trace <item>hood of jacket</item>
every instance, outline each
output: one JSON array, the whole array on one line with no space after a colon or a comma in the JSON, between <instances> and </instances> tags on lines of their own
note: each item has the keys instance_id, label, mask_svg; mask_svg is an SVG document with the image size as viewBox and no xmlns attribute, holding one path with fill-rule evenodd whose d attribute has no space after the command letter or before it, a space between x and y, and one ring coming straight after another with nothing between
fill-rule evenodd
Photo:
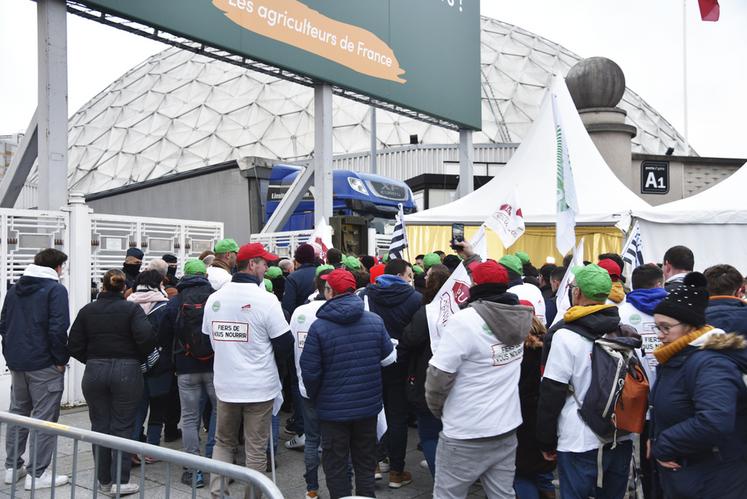
<instances>
[{"instance_id":1,"label":"hood of jacket","mask_svg":"<svg viewBox=\"0 0 747 499\"><path fill-rule=\"evenodd\" d=\"M564 320L566 324L576 324L581 326L596 336L600 336L616 330L620 324L620 318L616 305L606 304L605 305L575 306L568 310L564 316Z\"/></svg>"},{"instance_id":2,"label":"hood of jacket","mask_svg":"<svg viewBox=\"0 0 747 499\"><path fill-rule=\"evenodd\" d=\"M727 356L738 366L743 373L747 371L747 340L741 335L737 333L726 333L720 329L713 329L690 343L690 346L696 347L702 350L718 351Z\"/></svg>"},{"instance_id":3,"label":"hood of jacket","mask_svg":"<svg viewBox=\"0 0 747 499\"><path fill-rule=\"evenodd\" d=\"M154 290L150 290L146 291L138 291L133 293L128 296L127 300L138 304L142 307L144 312L147 314L154 308L154 306L160 302L167 302L168 298L163 292Z\"/></svg>"},{"instance_id":4,"label":"hood of jacket","mask_svg":"<svg viewBox=\"0 0 747 499\"><path fill-rule=\"evenodd\" d=\"M404 281L401 277L394 275L383 275L376 278L376 283L367 287L367 293L370 299L383 306L392 306L401 304L409 298L416 290Z\"/></svg>"},{"instance_id":5,"label":"hood of jacket","mask_svg":"<svg viewBox=\"0 0 747 499\"><path fill-rule=\"evenodd\" d=\"M469 305L485 322L487 326L496 338L504 344L510 346L522 345L528 335L532 325L533 307L483 300L477 300ZM508 301L517 301L515 296L505 292Z\"/></svg>"},{"instance_id":6,"label":"hood of jacket","mask_svg":"<svg viewBox=\"0 0 747 499\"><path fill-rule=\"evenodd\" d=\"M205 276L195 275L183 276L176 286L176 289L180 292L188 288L203 286L210 286L210 282Z\"/></svg>"},{"instance_id":7,"label":"hood of jacket","mask_svg":"<svg viewBox=\"0 0 747 499\"><path fill-rule=\"evenodd\" d=\"M22 276L15 285L18 296L27 296L48 285L50 279L58 283L59 277L56 271L52 268L39 266L31 263L25 270Z\"/></svg>"},{"instance_id":8,"label":"hood of jacket","mask_svg":"<svg viewBox=\"0 0 747 499\"><path fill-rule=\"evenodd\" d=\"M343 294L335 297L323 304L317 312L317 318L327 320L339 324L350 324L358 321L363 314L364 310L364 303L359 297L353 294Z\"/></svg>"},{"instance_id":9,"label":"hood of jacket","mask_svg":"<svg viewBox=\"0 0 747 499\"><path fill-rule=\"evenodd\" d=\"M655 307L669 294L664 288L651 288L649 289L637 289L630 292L627 296L627 301L638 310L648 315L653 315Z\"/></svg>"}]
</instances>

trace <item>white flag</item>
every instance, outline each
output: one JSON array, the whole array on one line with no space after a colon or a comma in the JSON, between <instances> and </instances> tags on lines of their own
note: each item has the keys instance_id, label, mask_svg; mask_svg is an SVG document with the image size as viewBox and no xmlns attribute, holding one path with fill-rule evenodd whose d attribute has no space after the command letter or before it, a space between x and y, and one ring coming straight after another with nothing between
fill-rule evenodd
<instances>
[{"instance_id":1,"label":"white flag","mask_svg":"<svg viewBox=\"0 0 747 499\"><path fill-rule=\"evenodd\" d=\"M467 302L471 285L471 279L463 262L455 270L436 295L430 304L426 305L426 313L431 342L432 351L435 352L441 337L443 330L451 316L460 310L460 306Z\"/></svg>"},{"instance_id":2,"label":"white flag","mask_svg":"<svg viewBox=\"0 0 747 499\"><path fill-rule=\"evenodd\" d=\"M501 240L504 247L509 248L525 231L525 225L521 206L518 201L515 187L510 193L507 200L499 206L497 210L486 219L485 224L498 235Z\"/></svg>"},{"instance_id":3,"label":"white flag","mask_svg":"<svg viewBox=\"0 0 747 499\"><path fill-rule=\"evenodd\" d=\"M470 244L475 254L481 256L484 261L488 256L487 235L485 229L485 224L482 224L479 229L470 242Z\"/></svg>"},{"instance_id":4,"label":"white flag","mask_svg":"<svg viewBox=\"0 0 747 499\"><path fill-rule=\"evenodd\" d=\"M561 117L558 111L556 94L551 94L556 137L556 203L557 209L556 232L556 246L559 252L564 255L575 246L575 216L578 211L575 186L566 138Z\"/></svg>"},{"instance_id":5,"label":"white flag","mask_svg":"<svg viewBox=\"0 0 747 499\"><path fill-rule=\"evenodd\" d=\"M575 267L583 265L584 257L584 251L583 247L584 243L584 238L582 238L575 250L570 264L566 271L564 276L558 288L556 295L557 312L554 320L553 321L553 325L563 318L565 314L572 306L569 294L569 287L574 278L572 270Z\"/></svg>"},{"instance_id":6,"label":"white flag","mask_svg":"<svg viewBox=\"0 0 747 499\"><path fill-rule=\"evenodd\" d=\"M326 254L329 249L333 248L332 237L332 228L327 224L326 219L323 217L317 221L314 231L310 236L307 243L320 248L320 257L322 260L326 260Z\"/></svg>"}]
</instances>

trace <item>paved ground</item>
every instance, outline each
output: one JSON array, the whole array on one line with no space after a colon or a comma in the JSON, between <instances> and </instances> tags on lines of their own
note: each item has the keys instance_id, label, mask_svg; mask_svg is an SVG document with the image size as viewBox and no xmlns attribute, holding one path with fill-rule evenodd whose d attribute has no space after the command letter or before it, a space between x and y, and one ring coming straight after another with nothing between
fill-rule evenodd
<instances>
[{"instance_id":1,"label":"paved ground","mask_svg":"<svg viewBox=\"0 0 747 499\"><path fill-rule=\"evenodd\" d=\"M383 480L377 482L377 497L402 499L417 498L428 498L432 496L432 480L428 471L419 466L423 456L417 449L418 438L415 430L410 430L408 442L407 469L412 472L414 478L413 483L398 490L388 489L385 475ZM286 498L303 499L305 492L303 456L302 452L288 450L281 444L277 457L277 484ZM184 499L192 497L190 488L180 483L181 470L174 465L168 478L167 463L158 463L146 466L145 497L154 499L167 497L166 484L169 484L168 497L175 499ZM94 466L90 445L81 443L78 450L76 486L74 492L70 485L57 489L55 498L93 498L92 490ZM91 429L86 408L64 410L59 422L67 425L80 428ZM59 439L58 448L58 460L59 472L70 474L72 469L73 442L68 439ZM10 486L0 483L0 499L10 497ZM2 427L0 456L5 459L5 428ZM23 490L23 480L14 497L28 498L31 494ZM324 476L320 467L321 498L329 497L324 486ZM52 497L49 489L37 493L33 496L41 499ZM479 487L474 487L470 497L486 497ZM139 483L140 479L139 468L134 468L131 482ZM196 497L203 498L209 497L206 487L197 491ZM162 445L181 451L181 441ZM233 495L241 497L234 488Z\"/></svg>"}]
</instances>

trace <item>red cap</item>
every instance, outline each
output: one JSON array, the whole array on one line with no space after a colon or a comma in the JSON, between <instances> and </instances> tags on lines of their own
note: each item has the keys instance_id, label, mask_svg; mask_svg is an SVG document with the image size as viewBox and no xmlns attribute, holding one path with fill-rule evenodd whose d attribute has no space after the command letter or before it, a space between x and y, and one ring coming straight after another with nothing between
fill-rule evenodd
<instances>
[{"instance_id":1,"label":"red cap","mask_svg":"<svg viewBox=\"0 0 747 499\"><path fill-rule=\"evenodd\" d=\"M265 247L260 243L249 243L240 247L238 252L237 259L238 262L249 260L255 258L262 258L270 262L278 260L279 257L266 251Z\"/></svg>"},{"instance_id":2,"label":"red cap","mask_svg":"<svg viewBox=\"0 0 747 499\"><path fill-rule=\"evenodd\" d=\"M614 281L619 280L621 275L621 271L620 267L614 260L610 259L604 259L598 262L598 266L606 270L612 279Z\"/></svg>"},{"instance_id":3,"label":"red cap","mask_svg":"<svg viewBox=\"0 0 747 499\"><path fill-rule=\"evenodd\" d=\"M528 300L521 299L519 302L520 305L527 306L532 308L533 315L536 315L536 312L534 308L534 305Z\"/></svg>"},{"instance_id":4,"label":"red cap","mask_svg":"<svg viewBox=\"0 0 747 499\"><path fill-rule=\"evenodd\" d=\"M373 284L376 282L376 278L384 274L385 269L385 265L380 263L375 265L370 269L370 283Z\"/></svg>"},{"instance_id":5,"label":"red cap","mask_svg":"<svg viewBox=\"0 0 747 499\"><path fill-rule=\"evenodd\" d=\"M336 269L329 273L319 277L323 280L328 282L327 283L333 290L336 294L340 294L353 291L356 289L356 281L353 275L349 271L342 269Z\"/></svg>"},{"instance_id":6,"label":"red cap","mask_svg":"<svg viewBox=\"0 0 747 499\"><path fill-rule=\"evenodd\" d=\"M509 280L508 273L505 267L492 260L481 263L473 263L470 267L473 283L477 285L488 283L497 283L508 284Z\"/></svg>"}]
</instances>

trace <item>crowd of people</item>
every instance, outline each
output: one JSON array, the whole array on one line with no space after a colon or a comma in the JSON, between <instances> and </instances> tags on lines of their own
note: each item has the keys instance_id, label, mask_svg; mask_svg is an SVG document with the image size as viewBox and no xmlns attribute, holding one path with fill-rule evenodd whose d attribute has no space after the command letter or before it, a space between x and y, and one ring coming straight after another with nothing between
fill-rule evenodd
<instances>
[{"instance_id":1,"label":"crowd of people","mask_svg":"<svg viewBox=\"0 0 747 499\"><path fill-rule=\"evenodd\" d=\"M437 251L408 260L349 255L302 243L287 260L270 253L259 243L239 244L227 238L184 265L179 280L173 254L150 261L143 271L143 251L130 248L123 269L108 270L93 300L70 321L66 291L58 280L68 256L55 249L42 250L7 294L0 319L3 353L12 376L11 412L57 422L66 366L71 356L86 365L82 384L93 431L153 443L181 438L184 451L267 473L281 432L281 406L290 413L283 428L286 448L303 450L307 499L320 497L319 466L323 468L330 499L351 496L375 497L377 479L396 490L414 481L405 465L409 426L416 425L423 461L433 478L433 496L439 499L464 498L478 481L488 498L554 499L558 485L562 499L624 498L631 482L640 484L645 498L743 498L747 496L747 312L744 276L727 263L696 272L693 252L680 245L667 250L660 264L642 264L625 277L622 257L611 252L572 268L572 254L559 266L548 263L536 269L527 253L505 254L498 262L477 254L467 242L455 242L455 255ZM39 433L33 470L23 461L29 432L17 427L7 431L5 484L25 478L25 489L64 485L69 477L50 473L55 437ZM137 455L118 460L116 451L95 447L100 494L132 494L140 489L130 481L131 465L141 463ZM435 325L432 310L452 306L439 294L450 276L462 264L471 278L469 296L440 329ZM224 494L219 476L205 477L201 470L183 470L182 483L209 488L213 498Z\"/></svg>"}]
</instances>

